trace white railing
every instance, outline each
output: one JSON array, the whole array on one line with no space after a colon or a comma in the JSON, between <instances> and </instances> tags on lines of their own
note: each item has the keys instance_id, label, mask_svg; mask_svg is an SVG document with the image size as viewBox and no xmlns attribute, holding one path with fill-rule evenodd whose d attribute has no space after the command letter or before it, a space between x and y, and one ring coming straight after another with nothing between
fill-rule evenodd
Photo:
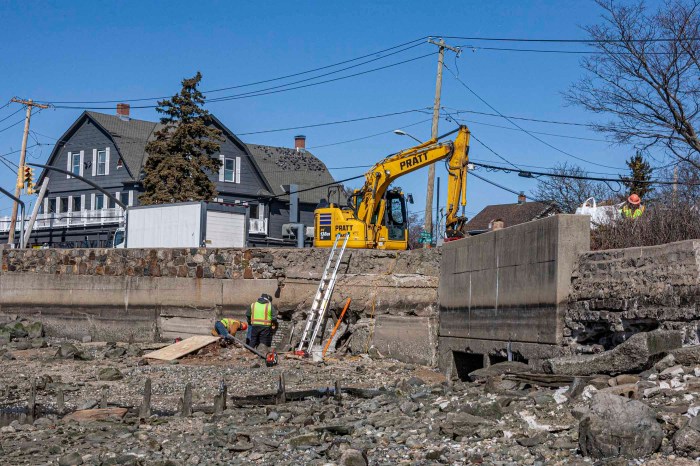
<instances>
[{"instance_id":1,"label":"white railing","mask_svg":"<svg viewBox=\"0 0 700 466\"><path fill-rule=\"evenodd\" d=\"M251 218L249 221L249 234L267 234L267 219L255 219Z\"/></svg>"},{"instance_id":2,"label":"white railing","mask_svg":"<svg viewBox=\"0 0 700 466\"><path fill-rule=\"evenodd\" d=\"M124 211L120 208L110 208L112 209L88 210L73 212L58 213L38 214L34 227L35 230L62 227L98 225L118 224L122 224L124 220ZM9 231L11 220L11 216L0 217L0 232L5 232ZM19 220L16 225L16 231L20 228ZM25 217L25 222L29 222L29 217Z\"/></svg>"}]
</instances>

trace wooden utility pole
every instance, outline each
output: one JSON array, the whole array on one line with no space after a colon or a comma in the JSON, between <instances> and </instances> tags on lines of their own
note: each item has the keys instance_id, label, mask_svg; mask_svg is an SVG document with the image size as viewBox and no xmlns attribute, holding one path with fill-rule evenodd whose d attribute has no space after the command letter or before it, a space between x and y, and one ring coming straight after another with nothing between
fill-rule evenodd
<instances>
[{"instance_id":1,"label":"wooden utility pole","mask_svg":"<svg viewBox=\"0 0 700 466\"><path fill-rule=\"evenodd\" d=\"M428 42L439 47L436 85L433 113L431 135L431 139L436 139L438 135L439 112L441 95L442 76L445 48L459 54L460 48L447 46L443 39L436 41L430 38ZM429 168L424 223L424 231L429 232L432 240L433 227L432 213L435 174L435 164L431 164ZM424 243L424 247L430 247L430 243Z\"/></svg>"},{"instance_id":2,"label":"wooden utility pole","mask_svg":"<svg viewBox=\"0 0 700 466\"><path fill-rule=\"evenodd\" d=\"M27 100L20 99L15 97L11 99L11 102L18 103L26 105L26 113L24 129L20 155L20 160L18 168L17 181L15 192L15 197L19 198L20 196L23 185L24 170L26 151L31 115L34 106L43 109L48 108L48 105L35 104L31 99ZM18 209L18 204L14 201L9 233L8 234L8 244L13 244L14 240Z\"/></svg>"}]
</instances>

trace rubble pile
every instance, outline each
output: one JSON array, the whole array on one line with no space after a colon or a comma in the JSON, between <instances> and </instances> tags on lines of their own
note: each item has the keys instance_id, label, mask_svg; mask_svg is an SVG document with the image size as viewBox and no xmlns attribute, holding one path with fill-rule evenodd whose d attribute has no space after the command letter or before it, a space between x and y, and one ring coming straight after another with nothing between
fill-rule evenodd
<instances>
[{"instance_id":1,"label":"rubble pile","mask_svg":"<svg viewBox=\"0 0 700 466\"><path fill-rule=\"evenodd\" d=\"M279 365L269 369L261 359L239 348L211 346L184 358L167 363L142 359L143 345L46 340L48 347L17 349L18 337L9 343L15 358L3 361L0 388L0 450L4 464L169 464L298 464L337 465L452 464L545 465L556 464L691 464L700 457L700 346L650 351L644 369L625 372L622 365L613 372L598 371L586 375L537 372L532 365L508 361L472 372L468 381L448 380L434 369L382 358L380 354L334 357L320 363L283 354ZM192 386L192 416L179 416L186 385ZM39 415L33 419L20 413L26 406L34 385ZM152 386L150 414L142 419L139 414L146 384ZM227 389L226 406L216 413L213 402L224 383ZM57 395L65 395L64 411L58 412ZM642 335L636 339L655 342L660 336ZM280 376L285 380L285 397L280 398ZM565 367L553 360L549 367Z\"/></svg>"}]
</instances>

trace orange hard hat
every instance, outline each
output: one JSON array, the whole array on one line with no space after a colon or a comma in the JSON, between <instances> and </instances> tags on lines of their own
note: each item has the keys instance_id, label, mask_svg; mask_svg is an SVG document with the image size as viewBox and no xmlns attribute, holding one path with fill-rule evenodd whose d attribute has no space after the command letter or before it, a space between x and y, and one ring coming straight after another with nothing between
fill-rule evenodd
<instances>
[{"instance_id":1,"label":"orange hard hat","mask_svg":"<svg viewBox=\"0 0 700 466\"><path fill-rule=\"evenodd\" d=\"M246 322L241 322L240 327L239 329L244 331L247 330L248 326Z\"/></svg>"},{"instance_id":2,"label":"orange hard hat","mask_svg":"<svg viewBox=\"0 0 700 466\"><path fill-rule=\"evenodd\" d=\"M637 205L641 204L641 200L639 196L637 194L633 193L628 197L628 201L630 204Z\"/></svg>"}]
</instances>

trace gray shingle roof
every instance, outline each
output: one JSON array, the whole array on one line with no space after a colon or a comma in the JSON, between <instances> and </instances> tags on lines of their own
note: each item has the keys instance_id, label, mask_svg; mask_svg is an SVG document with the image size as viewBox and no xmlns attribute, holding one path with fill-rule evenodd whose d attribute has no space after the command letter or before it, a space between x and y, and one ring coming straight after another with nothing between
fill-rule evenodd
<instances>
[{"instance_id":1,"label":"gray shingle roof","mask_svg":"<svg viewBox=\"0 0 700 466\"><path fill-rule=\"evenodd\" d=\"M283 185L296 184L300 190L312 187L335 182L324 163L307 151L287 148L248 144L246 144L265 177L276 195L281 195L285 193ZM300 202L317 204L320 199L328 197L328 187L321 187L299 193ZM288 196L284 196L280 198L288 201Z\"/></svg>"},{"instance_id":2,"label":"gray shingle roof","mask_svg":"<svg viewBox=\"0 0 700 466\"><path fill-rule=\"evenodd\" d=\"M509 227L544 217L557 210L551 204L540 202L525 202L510 204L488 205L469 221L466 225L467 231L471 231L488 230L490 222L497 219L501 219L504 223L504 227Z\"/></svg>"},{"instance_id":3,"label":"gray shingle roof","mask_svg":"<svg viewBox=\"0 0 700 466\"><path fill-rule=\"evenodd\" d=\"M88 112L86 113L111 134L117 148L134 179L138 179L139 174L145 160L146 155L145 148L146 142L150 140L154 131L162 125L148 121L132 119L124 120L117 116L94 112Z\"/></svg>"}]
</instances>

